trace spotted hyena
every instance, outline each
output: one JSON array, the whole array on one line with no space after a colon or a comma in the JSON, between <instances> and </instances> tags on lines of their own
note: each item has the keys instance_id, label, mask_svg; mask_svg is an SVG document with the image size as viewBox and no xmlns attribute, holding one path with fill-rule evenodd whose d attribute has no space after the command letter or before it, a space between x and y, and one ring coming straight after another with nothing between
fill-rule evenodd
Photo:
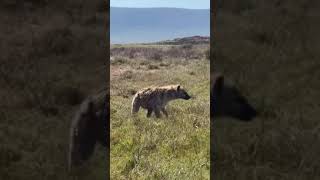
<instances>
[{"instance_id":1,"label":"spotted hyena","mask_svg":"<svg viewBox=\"0 0 320 180\"><path fill-rule=\"evenodd\" d=\"M162 111L165 116L168 117L168 114L165 108L165 107L169 101L179 99L183 99L187 100L191 98L185 90L179 85L168 85L170 86L154 87L145 88L139 91L134 95L132 103L132 114L134 114L138 112L140 108L141 107L145 109L147 109L147 117L151 116L152 112L154 112L157 118L161 117L160 111Z\"/></svg>"},{"instance_id":2,"label":"spotted hyena","mask_svg":"<svg viewBox=\"0 0 320 180\"><path fill-rule=\"evenodd\" d=\"M242 96L238 89L233 86L228 84L224 82L224 77L221 75L217 75L213 78L213 82L211 84L211 96L210 100L211 108L211 114L213 118L221 116L228 116L241 120L245 121L249 121L253 119L257 114L257 112L248 102L244 96Z\"/></svg>"},{"instance_id":3,"label":"spotted hyena","mask_svg":"<svg viewBox=\"0 0 320 180\"><path fill-rule=\"evenodd\" d=\"M72 121L70 131L69 152L68 167L70 171L73 167L78 166L90 158L94 151L94 148L97 142L106 147L108 143L107 133L108 113L108 97L105 93L101 93L96 95L88 97L82 102Z\"/></svg>"}]
</instances>

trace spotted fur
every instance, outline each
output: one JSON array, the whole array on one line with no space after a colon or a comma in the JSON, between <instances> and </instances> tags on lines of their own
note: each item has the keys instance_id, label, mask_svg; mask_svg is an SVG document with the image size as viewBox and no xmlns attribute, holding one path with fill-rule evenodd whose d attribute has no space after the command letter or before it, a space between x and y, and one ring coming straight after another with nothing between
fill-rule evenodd
<instances>
[{"instance_id":1,"label":"spotted fur","mask_svg":"<svg viewBox=\"0 0 320 180\"><path fill-rule=\"evenodd\" d=\"M185 90L179 85L168 85L170 86L152 87L145 88L139 91L134 95L132 103L132 114L134 114L138 112L140 108L141 107L148 110L147 114L147 118L151 116L152 112L154 112L157 118L161 117L160 111L162 111L168 118L168 114L165 108L168 102L174 100L179 99L183 99L187 100L191 98Z\"/></svg>"}]
</instances>

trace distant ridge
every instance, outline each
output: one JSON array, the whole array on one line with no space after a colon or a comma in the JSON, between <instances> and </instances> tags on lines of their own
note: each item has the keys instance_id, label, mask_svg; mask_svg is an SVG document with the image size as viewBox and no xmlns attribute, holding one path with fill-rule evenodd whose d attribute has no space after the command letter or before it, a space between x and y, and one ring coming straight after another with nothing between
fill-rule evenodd
<instances>
[{"instance_id":1,"label":"distant ridge","mask_svg":"<svg viewBox=\"0 0 320 180\"><path fill-rule=\"evenodd\" d=\"M194 9L172 8L135 8L111 7L110 27L111 43L144 43L164 41L170 39L194 36L209 36L210 32L210 13L209 9Z\"/></svg>"},{"instance_id":2,"label":"distant ridge","mask_svg":"<svg viewBox=\"0 0 320 180\"><path fill-rule=\"evenodd\" d=\"M151 45L180 45L197 44L209 44L210 42L210 37L208 36L191 36L189 37L175 38L175 39L159 41L143 43L127 43L130 44L134 44ZM119 45L122 43L114 43L114 45Z\"/></svg>"},{"instance_id":3,"label":"distant ridge","mask_svg":"<svg viewBox=\"0 0 320 180\"><path fill-rule=\"evenodd\" d=\"M155 43L158 44L167 44L171 45L170 44L174 45L185 44L206 44L210 43L210 37L208 36L192 36L190 37L176 38L172 40L168 40L157 42Z\"/></svg>"}]
</instances>

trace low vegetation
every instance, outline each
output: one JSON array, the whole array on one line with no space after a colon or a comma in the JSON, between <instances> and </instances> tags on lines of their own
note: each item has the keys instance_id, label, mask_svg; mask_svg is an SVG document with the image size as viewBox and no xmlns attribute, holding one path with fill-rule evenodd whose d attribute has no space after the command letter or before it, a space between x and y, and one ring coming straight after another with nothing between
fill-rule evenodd
<instances>
[{"instance_id":1,"label":"low vegetation","mask_svg":"<svg viewBox=\"0 0 320 180\"><path fill-rule=\"evenodd\" d=\"M188 50L195 53L186 54L185 45L158 45L150 44L148 45L118 45L111 48L111 86L110 90L111 96L111 179L209 179L210 162L209 139L209 62L205 53L208 48L208 44L190 46ZM141 110L136 118L131 116L131 103L133 96L137 90L152 85L167 85L169 84L181 84L193 98L189 100L179 100L171 102L168 107L169 118L164 117L157 119L153 116L147 119L145 110Z\"/></svg>"}]
</instances>

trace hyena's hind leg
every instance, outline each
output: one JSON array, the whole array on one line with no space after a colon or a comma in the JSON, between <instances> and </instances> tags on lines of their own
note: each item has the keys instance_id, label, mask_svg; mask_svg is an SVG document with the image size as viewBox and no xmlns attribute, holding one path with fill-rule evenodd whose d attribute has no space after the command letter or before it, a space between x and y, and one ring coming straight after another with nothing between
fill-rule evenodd
<instances>
[{"instance_id":1,"label":"hyena's hind leg","mask_svg":"<svg viewBox=\"0 0 320 180\"><path fill-rule=\"evenodd\" d=\"M141 106L132 106L132 108L131 113L134 114L135 114L139 111L140 107Z\"/></svg>"},{"instance_id":2,"label":"hyena's hind leg","mask_svg":"<svg viewBox=\"0 0 320 180\"><path fill-rule=\"evenodd\" d=\"M139 111L140 107L139 99L139 95L135 95L132 102L132 106L131 113L134 114L135 114Z\"/></svg>"},{"instance_id":3,"label":"hyena's hind leg","mask_svg":"<svg viewBox=\"0 0 320 180\"><path fill-rule=\"evenodd\" d=\"M161 111L166 115L164 116L168 117L168 114L164 106L162 109L161 107Z\"/></svg>"}]
</instances>

